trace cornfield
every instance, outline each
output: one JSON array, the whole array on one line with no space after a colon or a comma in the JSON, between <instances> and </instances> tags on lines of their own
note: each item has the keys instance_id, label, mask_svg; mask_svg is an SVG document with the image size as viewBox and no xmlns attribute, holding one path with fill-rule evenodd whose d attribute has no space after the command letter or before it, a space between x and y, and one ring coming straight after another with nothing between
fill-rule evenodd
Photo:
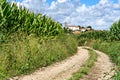
<instances>
[{"instance_id":1,"label":"cornfield","mask_svg":"<svg viewBox=\"0 0 120 80\"><path fill-rule=\"evenodd\" d=\"M39 14L35 14L32 12L31 12L25 8L16 6L15 2L13 5L5 0L0 0L0 80L7 80L11 77L18 76L16 75L26 74L30 73L39 68L47 66L55 62L60 61L76 53L77 49L77 43L75 38L70 35L65 35L61 23L60 23L45 15Z\"/></svg>"},{"instance_id":2,"label":"cornfield","mask_svg":"<svg viewBox=\"0 0 120 80\"><path fill-rule=\"evenodd\" d=\"M104 31L100 30L95 30L97 31L86 32L79 35L78 34L78 39L81 39L86 38L91 40L92 39L97 40L95 39L108 40L109 39L109 35L110 35L109 31L105 31L104 29Z\"/></svg>"},{"instance_id":3,"label":"cornfield","mask_svg":"<svg viewBox=\"0 0 120 80\"><path fill-rule=\"evenodd\" d=\"M50 17L49 17L45 15L39 14L35 14L32 12L31 12L24 7L25 8L21 7L18 8L15 3L13 4L10 3L5 0L0 0L0 35L7 35L7 36L11 34L11 33L18 32L22 31L23 32L27 33L29 35L31 34L35 34L40 37L45 38L54 38L62 33L63 33L62 25L58 22L57 22Z\"/></svg>"},{"instance_id":4,"label":"cornfield","mask_svg":"<svg viewBox=\"0 0 120 80\"><path fill-rule=\"evenodd\" d=\"M119 42L120 38L120 20L118 20L118 21L112 24L110 30L112 40L118 40Z\"/></svg>"}]
</instances>

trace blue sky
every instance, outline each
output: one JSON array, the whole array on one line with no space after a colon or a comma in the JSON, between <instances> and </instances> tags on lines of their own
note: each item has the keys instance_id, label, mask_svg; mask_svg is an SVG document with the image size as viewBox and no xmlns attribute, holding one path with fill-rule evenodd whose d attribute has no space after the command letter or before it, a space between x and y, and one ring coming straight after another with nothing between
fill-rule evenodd
<instances>
[{"instance_id":1,"label":"blue sky","mask_svg":"<svg viewBox=\"0 0 120 80\"><path fill-rule=\"evenodd\" d=\"M120 19L120 0L16 0L18 4L18 6L24 6L30 10L34 11L36 13L40 13L45 14L60 22L61 23L67 22L70 25L80 25L85 27L86 26L90 25L95 29L109 29L112 23Z\"/></svg>"},{"instance_id":2,"label":"blue sky","mask_svg":"<svg viewBox=\"0 0 120 80\"><path fill-rule=\"evenodd\" d=\"M100 0L81 0L79 1L83 4L86 4L88 6L94 5L98 3ZM56 0L47 0L45 1L49 4L51 4L52 1L58 1ZM117 0L111 0L115 3L117 3L119 1ZM24 0L15 0L18 2L22 2Z\"/></svg>"},{"instance_id":3,"label":"blue sky","mask_svg":"<svg viewBox=\"0 0 120 80\"><path fill-rule=\"evenodd\" d=\"M97 4L99 1L100 0L80 0L81 3L88 5L88 6Z\"/></svg>"}]
</instances>

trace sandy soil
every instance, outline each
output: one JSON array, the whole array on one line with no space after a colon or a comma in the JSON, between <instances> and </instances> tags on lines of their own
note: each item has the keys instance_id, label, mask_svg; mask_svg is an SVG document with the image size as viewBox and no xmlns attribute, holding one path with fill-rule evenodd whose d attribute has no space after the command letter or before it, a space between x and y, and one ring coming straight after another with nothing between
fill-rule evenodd
<instances>
[{"instance_id":1,"label":"sandy soil","mask_svg":"<svg viewBox=\"0 0 120 80\"><path fill-rule=\"evenodd\" d=\"M97 61L90 71L90 72L86 77L85 75L83 79L79 79L82 80L114 80L112 79L111 78L113 74L114 76L114 72L115 73L113 69L114 67L113 62L112 64L109 58L107 54L106 56L106 54L96 50L93 51L96 51L97 55L98 53L98 57Z\"/></svg>"},{"instance_id":2,"label":"sandy soil","mask_svg":"<svg viewBox=\"0 0 120 80\"><path fill-rule=\"evenodd\" d=\"M76 55L75 53L75 55L71 57L66 59L67 60L64 60L61 62L56 63L50 66L44 68L40 68L40 69L36 71L32 74L18 77L16 77L13 79L10 80L65 80L71 77L74 72L78 71L83 64L85 64L86 61L89 57L88 51L84 49L83 49L80 47L78 47L78 51Z\"/></svg>"}]
</instances>

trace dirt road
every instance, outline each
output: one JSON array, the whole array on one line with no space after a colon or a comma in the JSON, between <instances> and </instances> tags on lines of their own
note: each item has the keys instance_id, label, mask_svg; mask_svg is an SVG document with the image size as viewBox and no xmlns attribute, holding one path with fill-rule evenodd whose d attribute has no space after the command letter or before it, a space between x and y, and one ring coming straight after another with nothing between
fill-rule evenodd
<instances>
[{"instance_id":1,"label":"dirt road","mask_svg":"<svg viewBox=\"0 0 120 80\"><path fill-rule=\"evenodd\" d=\"M98 54L98 58L96 63L95 61L95 67L94 65L87 76L84 76L84 78L79 80L114 80L110 78L115 74L113 73L115 73L113 69L114 67L113 62L112 64L108 56L108 55L105 54L105 53L95 50L94 51Z\"/></svg>"},{"instance_id":2,"label":"dirt road","mask_svg":"<svg viewBox=\"0 0 120 80\"><path fill-rule=\"evenodd\" d=\"M75 72L80 68L80 66L84 64L89 57L89 55L87 50L83 49L80 47L79 46L78 50L77 54L76 54L73 56L69 58L66 58L68 59L61 61L63 62L59 62L55 64L41 69L34 72L33 74L19 77L18 79L18 77L15 79L20 80L65 80L73 75L71 74ZM15 80L14 78L13 80Z\"/></svg>"},{"instance_id":3,"label":"dirt road","mask_svg":"<svg viewBox=\"0 0 120 80\"><path fill-rule=\"evenodd\" d=\"M10 80L66 80L70 78L74 72L78 71L83 64L86 64L84 63L88 60L89 56L89 52L85 49L81 48L83 47L78 47L78 51L77 54L76 54L73 56L64 60L61 62L56 63L50 66L43 68L41 68L33 73L33 74L17 77L16 77L13 79ZM113 67L113 65L109 59L109 57L105 54L99 51L97 51L95 50L98 55L98 57L97 61L90 71L91 72L87 75L83 77L84 78L79 80L112 80L110 79L111 75L113 75L114 72L110 72ZM105 77L105 72L106 74L109 73L111 74L106 76Z\"/></svg>"}]
</instances>

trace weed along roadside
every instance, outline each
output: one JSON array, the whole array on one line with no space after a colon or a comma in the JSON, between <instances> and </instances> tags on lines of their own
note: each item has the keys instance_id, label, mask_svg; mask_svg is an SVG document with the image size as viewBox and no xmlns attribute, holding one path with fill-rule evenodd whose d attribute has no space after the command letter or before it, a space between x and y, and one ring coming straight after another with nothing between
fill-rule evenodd
<instances>
[{"instance_id":1,"label":"weed along roadside","mask_svg":"<svg viewBox=\"0 0 120 80\"><path fill-rule=\"evenodd\" d=\"M76 53L77 48L77 44L73 38L69 36L68 35L68 39L67 36L66 36L63 43L62 39L46 41L45 43L39 44L40 43L36 41L36 37L35 39L31 38L32 45L28 40L26 40L23 42L18 40L14 41L12 45L6 45L4 46L3 44L1 51L2 53L0 57L1 57L0 60L5 62L1 62L2 65L0 65L1 67L1 71L6 73L2 73L0 78L2 79L6 79L8 77L6 76L11 77L16 76L22 74L26 74L31 73L35 70L41 67L45 67L55 62L61 61L62 60L70 56L71 56ZM5 58L6 56L7 58L7 59ZM4 67L5 66L7 67Z\"/></svg>"}]
</instances>

